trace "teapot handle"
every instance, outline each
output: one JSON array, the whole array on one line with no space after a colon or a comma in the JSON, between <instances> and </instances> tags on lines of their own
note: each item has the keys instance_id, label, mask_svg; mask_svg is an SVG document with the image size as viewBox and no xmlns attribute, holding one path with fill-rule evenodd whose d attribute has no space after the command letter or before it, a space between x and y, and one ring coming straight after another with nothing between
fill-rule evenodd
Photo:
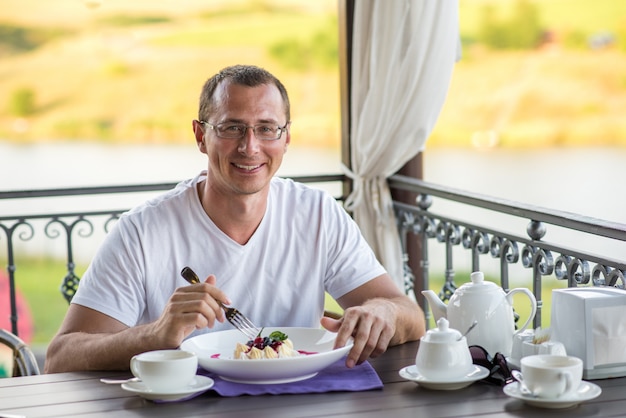
<instances>
[{"instance_id":1,"label":"teapot handle","mask_svg":"<svg viewBox=\"0 0 626 418\"><path fill-rule=\"evenodd\" d=\"M513 335L516 335L525 330L536 315L537 305L536 299L533 293L529 289L523 288L516 288L509 291L506 295L506 298L512 306L512 296L517 293L523 293L527 295L531 303L531 312L529 316L523 326L518 329Z\"/></svg>"}]
</instances>

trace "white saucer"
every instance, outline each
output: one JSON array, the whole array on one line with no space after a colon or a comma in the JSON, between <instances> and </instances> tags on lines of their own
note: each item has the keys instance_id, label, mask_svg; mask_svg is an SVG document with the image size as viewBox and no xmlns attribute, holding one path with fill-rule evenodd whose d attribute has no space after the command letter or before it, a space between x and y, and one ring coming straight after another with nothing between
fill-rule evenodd
<instances>
[{"instance_id":1,"label":"white saucer","mask_svg":"<svg viewBox=\"0 0 626 418\"><path fill-rule=\"evenodd\" d=\"M521 400L530 405L537 407L555 409L567 408L575 406L582 402L590 400L599 396L602 391L600 387L592 382L582 381L576 392L572 395L566 397L551 399L537 398L527 394L522 394L520 387L520 383L516 381L506 385L503 389L504 393L509 396Z\"/></svg>"},{"instance_id":2,"label":"white saucer","mask_svg":"<svg viewBox=\"0 0 626 418\"><path fill-rule=\"evenodd\" d=\"M472 370L462 377L457 379L444 381L428 379L420 374L415 365L411 365L404 368L399 371L400 376L405 379L412 381L426 388L436 390L457 390L468 386L476 381L483 379L489 375L489 370L481 366L473 365Z\"/></svg>"},{"instance_id":3,"label":"white saucer","mask_svg":"<svg viewBox=\"0 0 626 418\"><path fill-rule=\"evenodd\" d=\"M146 399L164 401L173 401L180 400L205 391L209 389L214 385L214 381L209 377L197 375L192 382L192 383L183 388L165 393L156 392L146 387L144 383L140 381L123 383L121 386L124 390L135 393Z\"/></svg>"}]
</instances>

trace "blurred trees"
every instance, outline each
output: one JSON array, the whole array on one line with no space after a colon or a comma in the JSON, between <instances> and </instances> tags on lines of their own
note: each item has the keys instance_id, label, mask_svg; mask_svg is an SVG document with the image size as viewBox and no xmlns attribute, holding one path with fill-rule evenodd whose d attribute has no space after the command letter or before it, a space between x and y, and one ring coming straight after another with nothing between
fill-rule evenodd
<instances>
[{"instance_id":1,"label":"blurred trees","mask_svg":"<svg viewBox=\"0 0 626 418\"><path fill-rule=\"evenodd\" d=\"M537 47L541 42L546 31L542 27L540 20L540 15L536 6L527 0L517 0L510 17L506 18L500 18L497 14L497 10L492 3L484 6L481 15L481 22L478 37L479 42L483 43L488 46L494 49L531 49Z\"/></svg>"}]
</instances>

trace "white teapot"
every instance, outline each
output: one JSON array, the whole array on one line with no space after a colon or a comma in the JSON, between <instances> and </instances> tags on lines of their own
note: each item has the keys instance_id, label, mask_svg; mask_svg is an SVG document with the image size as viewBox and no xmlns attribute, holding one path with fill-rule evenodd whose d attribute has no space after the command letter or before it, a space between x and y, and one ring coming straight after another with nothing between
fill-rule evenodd
<instances>
[{"instance_id":1,"label":"white teapot","mask_svg":"<svg viewBox=\"0 0 626 418\"><path fill-rule=\"evenodd\" d=\"M438 328L429 331L421 338L416 358L416 367L418 372L427 379L434 381L454 381L467 375L473 365L473 363L467 342L466 337L462 337L461 333L457 330L449 328L448 320L444 318L440 318L437 322Z\"/></svg>"},{"instance_id":2,"label":"white teapot","mask_svg":"<svg viewBox=\"0 0 626 418\"><path fill-rule=\"evenodd\" d=\"M491 282L484 280L483 272L473 272L471 276L471 283L466 283L455 290L447 306L440 300L436 293L431 290L422 291L430 306L436 321L443 317L448 319L451 328L458 329L468 329L475 320L479 323L467 337L467 345L480 345L492 355L499 352L506 356L511 356L513 336L525 330L535 316L537 305L534 295L527 288L517 288L505 293L502 288ZM512 302L513 294L522 293L527 295L531 303L531 314L520 329L515 332L515 326Z\"/></svg>"}]
</instances>

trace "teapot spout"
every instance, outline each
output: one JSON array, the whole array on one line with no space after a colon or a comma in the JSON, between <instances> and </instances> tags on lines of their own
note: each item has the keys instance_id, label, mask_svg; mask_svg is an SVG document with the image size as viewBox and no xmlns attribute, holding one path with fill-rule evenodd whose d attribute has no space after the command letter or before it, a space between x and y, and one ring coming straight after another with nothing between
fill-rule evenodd
<instances>
[{"instance_id":1,"label":"teapot spout","mask_svg":"<svg viewBox=\"0 0 626 418\"><path fill-rule=\"evenodd\" d=\"M430 290L424 290L420 293L422 293L428 302L435 320L436 322L441 318L447 318L447 306L437 295L434 291Z\"/></svg>"}]
</instances>

